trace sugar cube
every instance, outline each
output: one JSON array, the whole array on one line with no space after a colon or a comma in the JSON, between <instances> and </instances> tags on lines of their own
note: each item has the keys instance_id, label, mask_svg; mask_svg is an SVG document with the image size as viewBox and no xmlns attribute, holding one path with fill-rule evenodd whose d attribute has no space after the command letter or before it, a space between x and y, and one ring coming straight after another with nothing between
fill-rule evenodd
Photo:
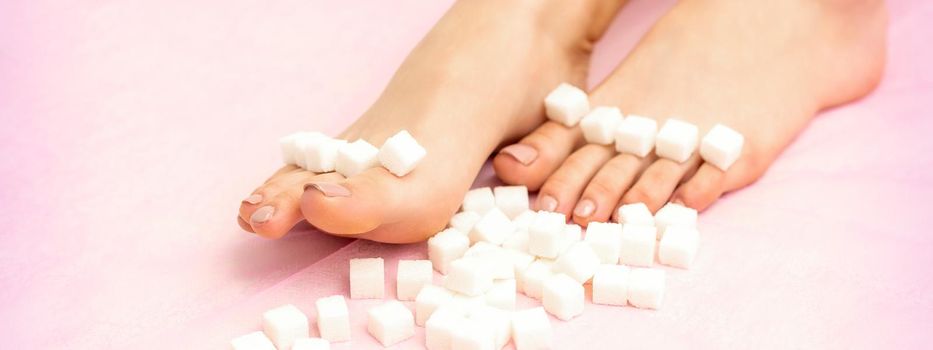
<instances>
[{"instance_id":1,"label":"sugar cube","mask_svg":"<svg viewBox=\"0 0 933 350\"><path fill-rule=\"evenodd\" d=\"M306 143L313 140L326 137L322 134L317 132L296 132L283 137L279 139L279 143L282 157L284 163L287 164L297 165L299 156L301 156L301 152L299 150L299 143Z\"/></svg>"},{"instance_id":2,"label":"sugar cube","mask_svg":"<svg viewBox=\"0 0 933 350\"><path fill-rule=\"evenodd\" d=\"M335 170L339 149L345 145L347 141L325 137L307 148L304 153L305 161L305 168L310 171L320 173L336 171Z\"/></svg>"},{"instance_id":3,"label":"sugar cube","mask_svg":"<svg viewBox=\"0 0 933 350\"><path fill-rule=\"evenodd\" d=\"M585 140L589 143L604 145L609 145L613 143L616 130L624 118L619 108L613 107L599 106L590 111L580 122L580 127L583 132Z\"/></svg>"},{"instance_id":4,"label":"sugar cube","mask_svg":"<svg viewBox=\"0 0 933 350\"><path fill-rule=\"evenodd\" d=\"M506 345L511 337L511 312L490 306L481 306L472 310L469 314L468 318L475 321L478 321L482 324L487 325L494 330L495 349L500 349Z\"/></svg>"},{"instance_id":5,"label":"sugar cube","mask_svg":"<svg viewBox=\"0 0 933 350\"><path fill-rule=\"evenodd\" d=\"M364 140L360 139L356 141L342 145L338 150L338 155L336 160L335 169L337 172L346 177L352 177L370 168L377 166L379 163L378 157L379 149Z\"/></svg>"},{"instance_id":6,"label":"sugar cube","mask_svg":"<svg viewBox=\"0 0 933 350\"><path fill-rule=\"evenodd\" d=\"M513 224L517 230L523 230L527 231L530 226L534 220L535 216L536 216L536 212L531 210L525 210L516 217L512 219Z\"/></svg>"},{"instance_id":7,"label":"sugar cube","mask_svg":"<svg viewBox=\"0 0 933 350\"><path fill-rule=\"evenodd\" d=\"M380 299L384 297L384 260L381 258L367 258L363 259L350 259L350 295L352 299Z\"/></svg>"},{"instance_id":8,"label":"sugar cube","mask_svg":"<svg viewBox=\"0 0 933 350\"><path fill-rule=\"evenodd\" d=\"M555 261L538 259L533 262L522 273L521 278L522 289L523 293L532 298L539 299L542 297L542 293L544 282L553 274L551 269Z\"/></svg>"},{"instance_id":9,"label":"sugar cube","mask_svg":"<svg viewBox=\"0 0 933 350\"><path fill-rule=\"evenodd\" d=\"M667 228L659 244L658 255L659 260L662 264L687 269L691 266L697 251L699 240L699 234L696 228L685 226L678 226L674 225Z\"/></svg>"},{"instance_id":10,"label":"sugar cube","mask_svg":"<svg viewBox=\"0 0 933 350\"><path fill-rule=\"evenodd\" d=\"M479 188L473 189L467 192L461 206L463 211L472 211L482 215L491 209L496 208L496 201L492 190L488 187Z\"/></svg>"},{"instance_id":11,"label":"sugar cube","mask_svg":"<svg viewBox=\"0 0 933 350\"><path fill-rule=\"evenodd\" d=\"M414 300L421 288L433 282L433 272L431 260L399 260L397 268L397 299L408 301Z\"/></svg>"},{"instance_id":12,"label":"sugar cube","mask_svg":"<svg viewBox=\"0 0 933 350\"><path fill-rule=\"evenodd\" d=\"M628 302L637 308L658 309L662 302L665 286L665 274L664 270L647 268L634 268L630 271L628 283Z\"/></svg>"},{"instance_id":13,"label":"sugar cube","mask_svg":"<svg viewBox=\"0 0 933 350\"><path fill-rule=\"evenodd\" d=\"M582 233L583 232L582 227L576 224L566 224L562 233L564 235L564 239L572 244L573 243L581 241L583 236Z\"/></svg>"},{"instance_id":14,"label":"sugar cube","mask_svg":"<svg viewBox=\"0 0 933 350\"><path fill-rule=\"evenodd\" d=\"M459 311L464 315L468 315L470 311L485 305L486 299L484 295L470 296L458 293L454 293L452 299L446 304L441 307Z\"/></svg>"},{"instance_id":15,"label":"sugar cube","mask_svg":"<svg viewBox=\"0 0 933 350\"><path fill-rule=\"evenodd\" d=\"M592 295L593 303L599 304L624 306L627 302L628 292L628 276L630 271L629 267L622 265L606 264L600 266L597 270L592 281Z\"/></svg>"},{"instance_id":16,"label":"sugar cube","mask_svg":"<svg viewBox=\"0 0 933 350\"><path fill-rule=\"evenodd\" d=\"M698 142L698 126L675 118L669 118L657 134L655 143L656 153L659 157L666 158L681 163L690 158L696 149Z\"/></svg>"},{"instance_id":17,"label":"sugar cube","mask_svg":"<svg viewBox=\"0 0 933 350\"><path fill-rule=\"evenodd\" d=\"M367 329L370 334L386 347L393 345L412 337L415 333L414 317L409 309L404 306L401 302L395 300L391 300L379 305L371 308L368 312L368 322Z\"/></svg>"},{"instance_id":18,"label":"sugar cube","mask_svg":"<svg viewBox=\"0 0 933 350\"><path fill-rule=\"evenodd\" d=\"M503 248L484 241L480 241L470 247L464 255L464 258L473 258L485 264L493 279L509 279L514 278L514 269L511 255Z\"/></svg>"},{"instance_id":19,"label":"sugar cube","mask_svg":"<svg viewBox=\"0 0 933 350\"><path fill-rule=\"evenodd\" d=\"M517 286L515 279L507 279L505 280L499 280L494 282L492 287L485 293L485 304L494 307L504 310L515 310Z\"/></svg>"},{"instance_id":20,"label":"sugar cube","mask_svg":"<svg viewBox=\"0 0 933 350\"><path fill-rule=\"evenodd\" d=\"M435 312L423 323L425 328L425 345L428 350L451 350L453 334L458 330L463 329L463 324L466 320L463 314L448 308L441 307Z\"/></svg>"},{"instance_id":21,"label":"sugar cube","mask_svg":"<svg viewBox=\"0 0 933 350\"><path fill-rule=\"evenodd\" d=\"M291 349L292 350L330 350L330 344L327 340L319 338L299 338L301 339L296 339Z\"/></svg>"},{"instance_id":22,"label":"sugar cube","mask_svg":"<svg viewBox=\"0 0 933 350\"><path fill-rule=\"evenodd\" d=\"M482 215L478 213L470 211L464 211L456 214L450 219L449 224L450 227L455 228L462 233L467 234L471 231L473 227L482 217Z\"/></svg>"},{"instance_id":23,"label":"sugar cube","mask_svg":"<svg viewBox=\"0 0 933 350\"><path fill-rule=\"evenodd\" d=\"M495 349L495 345L496 338L495 329L490 325L474 319L467 318L460 322L460 327L453 332L451 339L451 350L491 350Z\"/></svg>"},{"instance_id":24,"label":"sugar cube","mask_svg":"<svg viewBox=\"0 0 933 350\"><path fill-rule=\"evenodd\" d=\"M655 226L654 218L646 204L640 202L620 206L617 212L617 218L619 223L644 225L651 226Z\"/></svg>"},{"instance_id":25,"label":"sugar cube","mask_svg":"<svg viewBox=\"0 0 933 350\"><path fill-rule=\"evenodd\" d=\"M568 127L576 125L582 117L588 113L590 108L588 97L584 91L572 85L566 83L562 83L549 93L545 99L545 108L547 117L556 122L561 123Z\"/></svg>"},{"instance_id":26,"label":"sugar cube","mask_svg":"<svg viewBox=\"0 0 933 350\"><path fill-rule=\"evenodd\" d=\"M425 321L429 319L434 312L441 306L449 302L454 296L453 292L445 288L433 285L425 285L420 291L415 299L416 323L420 326L425 325Z\"/></svg>"},{"instance_id":27,"label":"sugar cube","mask_svg":"<svg viewBox=\"0 0 933 350\"><path fill-rule=\"evenodd\" d=\"M276 350L275 345L266 336L262 331L257 331L234 338L231 342L232 350Z\"/></svg>"},{"instance_id":28,"label":"sugar cube","mask_svg":"<svg viewBox=\"0 0 933 350\"><path fill-rule=\"evenodd\" d=\"M508 261L512 264L514 271L513 275L518 276L520 272L526 269L529 264L535 260L535 257L527 253L515 250L507 249L503 248L503 253Z\"/></svg>"},{"instance_id":29,"label":"sugar cube","mask_svg":"<svg viewBox=\"0 0 933 350\"><path fill-rule=\"evenodd\" d=\"M442 274L447 274L451 262L462 257L470 245L469 238L464 234L454 228L449 228L437 234L428 240L428 256L434 268Z\"/></svg>"},{"instance_id":30,"label":"sugar cube","mask_svg":"<svg viewBox=\"0 0 933 350\"><path fill-rule=\"evenodd\" d=\"M505 248L522 252L528 252L529 240L529 234L527 230L518 229L503 242L502 247Z\"/></svg>"},{"instance_id":31,"label":"sugar cube","mask_svg":"<svg viewBox=\"0 0 933 350\"><path fill-rule=\"evenodd\" d=\"M283 349L290 348L295 339L309 336L309 324L307 316L295 306L291 304L287 304L267 311L263 314L263 330L270 340L275 344L277 348Z\"/></svg>"},{"instance_id":32,"label":"sugar cube","mask_svg":"<svg viewBox=\"0 0 933 350\"><path fill-rule=\"evenodd\" d=\"M559 255L562 238L564 237L563 233L566 223L566 217L562 213L539 211L536 215L535 219L529 229L529 253L538 256L548 258L555 258Z\"/></svg>"},{"instance_id":33,"label":"sugar cube","mask_svg":"<svg viewBox=\"0 0 933 350\"><path fill-rule=\"evenodd\" d=\"M327 137L322 134L314 132L302 132L292 141L293 145L295 164L304 169L308 169L306 158L307 154L319 143Z\"/></svg>"},{"instance_id":34,"label":"sugar cube","mask_svg":"<svg viewBox=\"0 0 933 350\"><path fill-rule=\"evenodd\" d=\"M676 203L668 203L657 212L654 217L655 225L658 229L658 240L662 239L667 227L674 225L690 227L696 227L697 219L698 215L696 210Z\"/></svg>"},{"instance_id":35,"label":"sugar cube","mask_svg":"<svg viewBox=\"0 0 933 350\"><path fill-rule=\"evenodd\" d=\"M317 312L317 323L320 336L330 342L336 342L349 341L351 336L350 330L349 313L345 298L341 295L334 295L327 297L323 297L316 300L315 304Z\"/></svg>"},{"instance_id":36,"label":"sugar cube","mask_svg":"<svg viewBox=\"0 0 933 350\"><path fill-rule=\"evenodd\" d=\"M544 284L543 291L542 303L546 311L565 321L569 320L583 312L585 299L583 286L577 280L561 273L550 277Z\"/></svg>"},{"instance_id":37,"label":"sugar cube","mask_svg":"<svg viewBox=\"0 0 933 350\"><path fill-rule=\"evenodd\" d=\"M621 245L622 229L622 225L615 223L589 222L586 234L585 241L589 243L593 250L599 257L601 263L606 264L616 264L619 260L619 253Z\"/></svg>"},{"instance_id":38,"label":"sugar cube","mask_svg":"<svg viewBox=\"0 0 933 350\"><path fill-rule=\"evenodd\" d=\"M477 258L462 258L451 262L449 272L444 282L445 287L456 292L464 294L468 296L476 296L481 294L488 290L492 286L493 280L493 276L489 270L489 264Z\"/></svg>"},{"instance_id":39,"label":"sugar cube","mask_svg":"<svg viewBox=\"0 0 933 350\"><path fill-rule=\"evenodd\" d=\"M533 308L515 312L512 316L512 336L516 350L526 350L549 349L552 345L552 331L549 318L542 307Z\"/></svg>"},{"instance_id":40,"label":"sugar cube","mask_svg":"<svg viewBox=\"0 0 933 350\"><path fill-rule=\"evenodd\" d=\"M631 225L623 225L622 234L622 241L620 251L620 263L633 266L643 266L647 267L653 265L656 243L656 228L650 226L629 224Z\"/></svg>"},{"instance_id":41,"label":"sugar cube","mask_svg":"<svg viewBox=\"0 0 933 350\"><path fill-rule=\"evenodd\" d=\"M527 187L523 186L499 186L494 188L494 195L496 206L511 219L513 219L529 209L529 200Z\"/></svg>"},{"instance_id":42,"label":"sugar cube","mask_svg":"<svg viewBox=\"0 0 933 350\"><path fill-rule=\"evenodd\" d=\"M700 147L700 154L704 161L713 165L724 171L725 171L738 159L741 154L744 143L744 136L736 131L722 124L716 124L703 138Z\"/></svg>"},{"instance_id":43,"label":"sugar cube","mask_svg":"<svg viewBox=\"0 0 933 350\"><path fill-rule=\"evenodd\" d=\"M615 143L617 152L632 154L641 157L647 156L655 146L656 137L658 129L657 122L653 119L635 115L630 115L621 122L615 132Z\"/></svg>"},{"instance_id":44,"label":"sugar cube","mask_svg":"<svg viewBox=\"0 0 933 350\"><path fill-rule=\"evenodd\" d=\"M573 279L579 284L584 283L591 278L600 264L600 259L597 253L595 253L588 242L577 242L566 252L557 259L552 267L552 271L556 274L565 274Z\"/></svg>"},{"instance_id":45,"label":"sugar cube","mask_svg":"<svg viewBox=\"0 0 933 350\"><path fill-rule=\"evenodd\" d=\"M469 234L471 243L475 243L481 241L485 241L497 245L501 245L506 238L514 232L514 227L511 221L502 211L497 208L492 208L484 214L484 215L473 227Z\"/></svg>"},{"instance_id":46,"label":"sugar cube","mask_svg":"<svg viewBox=\"0 0 933 350\"><path fill-rule=\"evenodd\" d=\"M417 165L426 155L426 151L414 138L407 130L402 130L397 133L386 140L378 153L378 160L388 171L400 177L405 175L414 169Z\"/></svg>"}]
</instances>

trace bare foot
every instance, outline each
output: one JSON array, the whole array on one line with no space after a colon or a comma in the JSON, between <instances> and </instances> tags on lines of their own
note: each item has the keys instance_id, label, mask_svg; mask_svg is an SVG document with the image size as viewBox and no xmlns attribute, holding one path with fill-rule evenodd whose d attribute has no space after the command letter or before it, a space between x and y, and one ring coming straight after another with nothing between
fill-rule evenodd
<instances>
[{"instance_id":1,"label":"bare foot","mask_svg":"<svg viewBox=\"0 0 933 350\"><path fill-rule=\"evenodd\" d=\"M242 203L238 217L241 228L267 237L280 237L303 218L325 232L388 242L409 242L422 240L442 229L459 204L485 160L503 140L517 138L530 132L544 121L541 101L550 90L562 81L583 85L592 44L602 33L620 5L620 1L610 0L519 2L462 1L455 4L405 60L381 96L368 111L338 137L349 140L364 139L377 146L402 128L411 132L429 152L414 171L399 179L382 168L373 168L347 179L336 173L315 174L289 165L279 170Z\"/></svg>"},{"instance_id":2,"label":"bare foot","mask_svg":"<svg viewBox=\"0 0 933 350\"><path fill-rule=\"evenodd\" d=\"M887 14L883 2L874 0L774 1L682 1L660 20L611 76L591 93L591 104L617 106L626 113L654 117L661 125L670 116L697 123L702 135L718 122L744 133L746 141L741 159L725 172L703 162L697 155L682 164L650 155L645 159L629 154L617 154L611 146L588 144L581 147L580 132L549 121L519 142L527 153L538 153L534 161L521 161L507 153L501 153L493 160L498 176L509 184L525 184L531 189L540 189L536 208L564 212L579 224L610 219L618 205L644 201L654 212L670 199L703 211L724 193L741 188L757 180L819 110L856 99L870 92L879 80L883 71Z\"/></svg>"}]
</instances>

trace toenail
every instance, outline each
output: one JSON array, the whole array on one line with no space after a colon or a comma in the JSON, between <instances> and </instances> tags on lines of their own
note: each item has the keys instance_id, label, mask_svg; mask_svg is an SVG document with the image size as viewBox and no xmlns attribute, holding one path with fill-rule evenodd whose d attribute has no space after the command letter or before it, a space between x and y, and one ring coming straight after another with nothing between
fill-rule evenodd
<instances>
[{"instance_id":1,"label":"toenail","mask_svg":"<svg viewBox=\"0 0 933 350\"><path fill-rule=\"evenodd\" d=\"M263 196L260 194L253 194L242 201L253 205L261 203Z\"/></svg>"},{"instance_id":2,"label":"toenail","mask_svg":"<svg viewBox=\"0 0 933 350\"><path fill-rule=\"evenodd\" d=\"M537 150L530 146L522 144L514 144L504 148L500 150L500 153L509 155L515 159L519 162L526 166L530 164L537 158L538 154Z\"/></svg>"},{"instance_id":3,"label":"toenail","mask_svg":"<svg viewBox=\"0 0 933 350\"><path fill-rule=\"evenodd\" d=\"M269 220L272 216L274 214L275 208L271 206L263 206L258 209L251 215L250 220L253 223L263 223Z\"/></svg>"},{"instance_id":4,"label":"toenail","mask_svg":"<svg viewBox=\"0 0 933 350\"><path fill-rule=\"evenodd\" d=\"M553 197L548 195L544 195L538 199L538 206L540 210L547 211L552 211L550 212L556 211L558 204L557 200Z\"/></svg>"},{"instance_id":5,"label":"toenail","mask_svg":"<svg viewBox=\"0 0 933 350\"><path fill-rule=\"evenodd\" d=\"M588 199L584 199L578 203L574 210L574 215L578 217L589 217L593 213L595 209L595 205L592 201Z\"/></svg>"},{"instance_id":6,"label":"toenail","mask_svg":"<svg viewBox=\"0 0 933 350\"><path fill-rule=\"evenodd\" d=\"M345 187L341 185L335 183L321 182L312 182L305 185L304 189L306 192L309 188L313 188L321 192L324 196L331 197L349 197L351 194L349 190Z\"/></svg>"}]
</instances>

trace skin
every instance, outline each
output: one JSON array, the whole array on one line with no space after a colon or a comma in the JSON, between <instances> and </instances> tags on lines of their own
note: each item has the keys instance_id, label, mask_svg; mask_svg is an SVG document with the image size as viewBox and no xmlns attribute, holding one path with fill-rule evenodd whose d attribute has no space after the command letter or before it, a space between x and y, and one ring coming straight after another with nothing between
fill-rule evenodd
<instances>
[{"instance_id":1,"label":"skin","mask_svg":"<svg viewBox=\"0 0 933 350\"><path fill-rule=\"evenodd\" d=\"M541 190L539 198L554 197L557 211L570 215L580 202L589 200L596 208L588 215L572 216L578 224L607 220L620 203L646 202L653 211L671 199L704 210L723 193L745 186L757 179L820 109L850 101L869 92L877 83L883 67L886 14L882 3L874 1L827 1L747 2L735 0L682 1L654 26L632 53L590 94L592 104L617 106L627 113L663 118L673 115L699 125L702 133L721 122L743 133L747 142L740 160L725 173L695 158L681 164L662 159L617 155L611 146L586 145L579 130L545 121L542 100L561 81L583 87L590 51L622 3L610 0L509 2L476 0L457 2L406 59L375 104L338 137L350 140L362 138L377 146L400 129L409 130L429 152L416 169L400 179L379 166L348 179L336 173L316 174L291 166L282 167L241 204L237 220L242 228L268 238L279 238L302 219L331 234L397 243L423 240L443 228L489 155L510 139L531 147L538 155L527 165L502 152L493 159L497 173L504 182ZM337 184L350 194L346 196L328 196L308 183Z\"/></svg>"}]
</instances>

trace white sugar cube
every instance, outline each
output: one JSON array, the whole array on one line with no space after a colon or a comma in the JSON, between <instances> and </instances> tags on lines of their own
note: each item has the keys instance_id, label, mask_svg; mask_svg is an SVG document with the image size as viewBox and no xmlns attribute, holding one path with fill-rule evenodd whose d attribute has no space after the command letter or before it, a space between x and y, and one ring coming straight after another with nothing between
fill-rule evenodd
<instances>
[{"instance_id":1,"label":"white sugar cube","mask_svg":"<svg viewBox=\"0 0 933 350\"><path fill-rule=\"evenodd\" d=\"M405 175L414 169L417 165L426 155L426 151L414 138L408 131L402 130L386 140L378 153L378 161L390 172L400 177Z\"/></svg>"},{"instance_id":2,"label":"white sugar cube","mask_svg":"<svg viewBox=\"0 0 933 350\"><path fill-rule=\"evenodd\" d=\"M545 99L545 104L546 114L548 118L556 122L561 123L568 127L576 125L582 117L588 113L590 108L587 94L582 90L572 85L566 83L562 83L549 93Z\"/></svg>"},{"instance_id":3,"label":"white sugar cube","mask_svg":"<svg viewBox=\"0 0 933 350\"><path fill-rule=\"evenodd\" d=\"M444 282L444 286L450 290L470 296L476 296L481 294L491 288L493 281L493 277L489 269L490 265L477 258L462 258L452 262L447 276Z\"/></svg>"},{"instance_id":4,"label":"white sugar cube","mask_svg":"<svg viewBox=\"0 0 933 350\"><path fill-rule=\"evenodd\" d=\"M305 144L310 143L319 138L326 138L326 136L317 132L296 132L283 137L279 139L279 143L282 157L284 163L287 164L297 165L300 157L303 157L302 153L299 149L299 144Z\"/></svg>"},{"instance_id":5,"label":"white sugar cube","mask_svg":"<svg viewBox=\"0 0 933 350\"><path fill-rule=\"evenodd\" d=\"M495 349L495 344L496 338L495 329L490 325L474 319L466 318L460 324L458 329L454 331L451 340L451 350L491 350Z\"/></svg>"},{"instance_id":6,"label":"white sugar cube","mask_svg":"<svg viewBox=\"0 0 933 350\"><path fill-rule=\"evenodd\" d=\"M482 215L478 213L470 211L466 211L464 212L460 212L456 214L450 219L449 224L450 227L455 228L462 233L467 234L471 231L473 227L482 217Z\"/></svg>"},{"instance_id":7,"label":"white sugar cube","mask_svg":"<svg viewBox=\"0 0 933 350\"><path fill-rule=\"evenodd\" d=\"M520 229L511 235L503 242L502 247L505 248L522 252L528 252L529 240L529 234L527 230L522 230Z\"/></svg>"},{"instance_id":8,"label":"white sugar cube","mask_svg":"<svg viewBox=\"0 0 933 350\"><path fill-rule=\"evenodd\" d=\"M634 115L630 115L621 122L615 132L615 140L616 150L621 153L633 154L640 157L644 157L648 155L654 147L658 130L657 122L653 119Z\"/></svg>"},{"instance_id":9,"label":"white sugar cube","mask_svg":"<svg viewBox=\"0 0 933 350\"><path fill-rule=\"evenodd\" d=\"M414 318L410 310L404 306L401 302L395 300L391 300L379 305L371 308L368 312L368 322L367 329L370 334L386 347L393 345L412 337L415 333L415 329Z\"/></svg>"},{"instance_id":10,"label":"white sugar cube","mask_svg":"<svg viewBox=\"0 0 933 350\"><path fill-rule=\"evenodd\" d=\"M513 224L517 230L523 230L527 231L527 230L533 222L537 212L530 210L525 210L516 217L512 219Z\"/></svg>"},{"instance_id":11,"label":"white sugar cube","mask_svg":"<svg viewBox=\"0 0 933 350\"><path fill-rule=\"evenodd\" d=\"M291 349L292 350L330 350L330 344L327 340L319 338L302 338L300 339L296 339Z\"/></svg>"},{"instance_id":12,"label":"white sugar cube","mask_svg":"<svg viewBox=\"0 0 933 350\"><path fill-rule=\"evenodd\" d=\"M363 259L350 259L350 297L353 299L382 299L384 296L384 260L381 258L367 258Z\"/></svg>"},{"instance_id":13,"label":"white sugar cube","mask_svg":"<svg viewBox=\"0 0 933 350\"><path fill-rule=\"evenodd\" d=\"M667 227L673 225L691 227L696 227L697 219L698 215L696 210L676 203L668 203L657 212L654 217L655 225L658 229L658 240L662 239Z\"/></svg>"},{"instance_id":14,"label":"white sugar cube","mask_svg":"<svg viewBox=\"0 0 933 350\"><path fill-rule=\"evenodd\" d=\"M658 133L655 142L656 154L660 157L666 158L676 162L681 163L690 158L696 149L698 142L698 126L675 118L670 118L665 123Z\"/></svg>"},{"instance_id":15,"label":"white sugar cube","mask_svg":"<svg viewBox=\"0 0 933 350\"><path fill-rule=\"evenodd\" d=\"M488 187L479 188L473 189L467 192L461 206L463 211L471 211L482 215L488 211L496 207L496 201L492 190Z\"/></svg>"},{"instance_id":16,"label":"white sugar cube","mask_svg":"<svg viewBox=\"0 0 933 350\"><path fill-rule=\"evenodd\" d=\"M537 307L535 308L514 312L512 316L512 336L516 350L527 350L550 349L552 345L552 331L549 319L543 307Z\"/></svg>"},{"instance_id":17,"label":"white sugar cube","mask_svg":"<svg viewBox=\"0 0 933 350\"><path fill-rule=\"evenodd\" d=\"M583 312L585 299L583 286L577 280L561 273L551 277L545 282L543 290L542 304L547 311L558 318L565 321L569 320Z\"/></svg>"},{"instance_id":18,"label":"white sugar cube","mask_svg":"<svg viewBox=\"0 0 933 350\"><path fill-rule=\"evenodd\" d=\"M592 280L592 302L598 304L625 306L627 302L628 294L628 278L630 271L629 267L622 265L607 264L599 266Z\"/></svg>"},{"instance_id":19,"label":"white sugar cube","mask_svg":"<svg viewBox=\"0 0 933 350\"><path fill-rule=\"evenodd\" d=\"M413 301L423 286L432 284L433 280L433 271L431 261L427 260L399 260L397 267L397 300Z\"/></svg>"},{"instance_id":20,"label":"white sugar cube","mask_svg":"<svg viewBox=\"0 0 933 350\"><path fill-rule=\"evenodd\" d=\"M659 244L658 255L659 260L662 264L687 269L691 266L693 260L696 254L699 242L699 234L695 227L679 226L674 225L667 228L664 235Z\"/></svg>"},{"instance_id":21,"label":"white sugar cube","mask_svg":"<svg viewBox=\"0 0 933 350\"><path fill-rule=\"evenodd\" d=\"M346 177L352 177L370 168L377 166L379 163L378 157L379 149L364 140L360 139L353 142L344 144L339 148L335 166L335 170L342 175Z\"/></svg>"},{"instance_id":22,"label":"white sugar cube","mask_svg":"<svg viewBox=\"0 0 933 350\"><path fill-rule=\"evenodd\" d=\"M317 314L317 321L320 337L331 342L336 342L349 341L351 337L348 307L344 298L341 294L317 299L315 303Z\"/></svg>"},{"instance_id":23,"label":"white sugar cube","mask_svg":"<svg viewBox=\"0 0 933 350\"><path fill-rule=\"evenodd\" d=\"M614 223L590 222L587 229L585 240L591 246L593 250L599 257L602 264L614 264L619 261L619 257L621 244L622 230L622 225Z\"/></svg>"},{"instance_id":24,"label":"white sugar cube","mask_svg":"<svg viewBox=\"0 0 933 350\"><path fill-rule=\"evenodd\" d=\"M451 262L462 257L469 247L470 243L468 237L454 228L449 228L437 234L428 240L428 256L434 268L442 274L447 274Z\"/></svg>"},{"instance_id":25,"label":"white sugar cube","mask_svg":"<svg viewBox=\"0 0 933 350\"><path fill-rule=\"evenodd\" d=\"M665 274L664 270L647 268L633 268L629 274L628 287L628 302L637 308L658 309L662 302L665 286Z\"/></svg>"},{"instance_id":26,"label":"white sugar cube","mask_svg":"<svg viewBox=\"0 0 933 350\"><path fill-rule=\"evenodd\" d=\"M529 253L538 256L548 258L555 258L560 254L561 243L564 236L563 233L566 223L566 218L564 214L553 212L539 211L536 215L535 219L529 229Z\"/></svg>"},{"instance_id":27,"label":"white sugar cube","mask_svg":"<svg viewBox=\"0 0 933 350\"><path fill-rule=\"evenodd\" d=\"M425 285L420 291L415 299L416 323L420 326L425 325L425 321L429 319L434 312L441 306L450 302L454 295L451 291L445 288L433 285Z\"/></svg>"},{"instance_id":28,"label":"white sugar cube","mask_svg":"<svg viewBox=\"0 0 933 350\"><path fill-rule=\"evenodd\" d=\"M559 243L558 254L558 258L565 253L576 243L582 241L582 229L579 225L573 224L566 224L561 234L562 235L561 239Z\"/></svg>"},{"instance_id":29,"label":"white sugar cube","mask_svg":"<svg viewBox=\"0 0 933 350\"><path fill-rule=\"evenodd\" d=\"M573 279L579 284L584 283L591 278L600 264L600 258L593 250L588 242L577 242L554 262L551 270L556 274L565 274Z\"/></svg>"},{"instance_id":30,"label":"white sugar cube","mask_svg":"<svg viewBox=\"0 0 933 350\"><path fill-rule=\"evenodd\" d=\"M423 323L425 328L425 345L428 350L450 350L452 347L452 339L455 332L463 328L463 324L466 320L462 313L446 308L440 308L433 313L427 321Z\"/></svg>"},{"instance_id":31,"label":"white sugar cube","mask_svg":"<svg viewBox=\"0 0 933 350\"><path fill-rule=\"evenodd\" d=\"M284 349L290 348L295 339L301 338L305 338L309 336L309 322L307 316L295 306L291 304L287 304L264 312L262 316L263 322L263 330L270 340L275 344L277 348Z\"/></svg>"},{"instance_id":32,"label":"white sugar cube","mask_svg":"<svg viewBox=\"0 0 933 350\"><path fill-rule=\"evenodd\" d=\"M511 312L490 306L481 306L472 310L469 314L468 318L490 327L494 330L495 349L500 349L506 345L511 337Z\"/></svg>"},{"instance_id":33,"label":"white sugar cube","mask_svg":"<svg viewBox=\"0 0 933 350\"><path fill-rule=\"evenodd\" d=\"M515 310L517 287L515 279L507 279L505 280L499 280L494 282L492 287L485 293L485 304L494 307L504 310Z\"/></svg>"},{"instance_id":34,"label":"white sugar cube","mask_svg":"<svg viewBox=\"0 0 933 350\"><path fill-rule=\"evenodd\" d=\"M617 212L618 223L644 225L651 226L655 226L654 218L646 204L641 202L639 203L634 203L620 206Z\"/></svg>"},{"instance_id":35,"label":"white sugar cube","mask_svg":"<svg viewBox=\"0 0 933 350\"><path fill-rule=\"evenodd\" d=\"M700 147L700 154L704 161L713 165L724 171L725 171L738 159L741 154L744 143L744 136L736 131L722 124L716 124L703 138Z\"/></svg>"},{"instance_id":36,"label":"white sugar cube","mask_svg":"<svg viewBox=\"0 0 933 350\"><path fill-rule=\"evenodd\" d=\"M531 263L522 273L521 278L522 290L525 295L537 299L541 299L544 282L553 274L551 270L554 262L550 260L543 260L539 259Z\"/></svg>"},{"instance_id":37,"label":"white sugar cube","mask_svg":"<svg viewBox=\"0 0 933 350\"><path fill-rule=\"evenodd\" d=\"M529 200L527 187L523 186L499 186L494 188L494 195L496 206L511 219L513 219L529 209Z\"/></svg>"},{"instance_id":38,"label":"white sugar cube","mask_svg":"<svg viewBox=\"0 0 933 350\"><path fill-rule=\"evenodd\" d=\"M346 140L333 139L328 137L325 137L304 150L305 168L310 171L320 173L331 172L335 170L339 149L346 144Z\"/></svg>"},{"instance_id":39,"label":"white sugar cube","mask_svg":"<svg viewBox=\"0 0 933 350\"><path fill-rule=\"evenodd\" d=\"M304 169L308 169L307 160L307 154L316 147L317 144L328 138L324 135L316 132L302 132L292 140L295 164Z\"/></svg>"},{"instance_id":40,"label":"white sugar cube","mask_svg":"<svg viewBox=\"0 0 933 350\"><path fill-rule=\"evenodd\" d=\"M580 122L580 127L584 135L585 140L589 143L604 145L609 145L613 143L616 130L624 118L618 107L611 107L599 106L590 111Z\"/></svg>"},{"instance_id":41,"label":"white sugar cube","mask_svg":"<svg viewBox=\"0 0 933 350\"><path fill-rule=\"evenodd\" d=\"M491 275L493 279L509 279L514 278L514 269L511 257L506 249L484 241L480 241L470 247L464 255L464 258L474 258L487 266L488 271Z\"/></svg>"},{"instance_id":42,"label":"white sugar cube","mask_svg":"<svg viewBox=\"0 0 933 350\"><path fill-rule=\"evenodd\" d=\"M231 340L231 345L233 350L276 350L275 345L266 336L261 330L240 336Z\"/></svg>"},{"instance_id":43,"label":"white sugar cube","mask_svg":"<svg viewBox=\"0 0 933 350\"><path fill-rule=\"evenodd\" d=\"M514 271L513 275L517 276L528 267L529 264L535 260L535 257L527 253L515 250L507 249L503 248L503 252L508 261L510 261L513 267Z\"/></svg>"},{"instance_id":44,"label":"white sugar cube","mask_svg":"<svg viewBox=\"0 0 933 350\"><path fill-rule=\"evenodd\" d=\"M622 241L620 251L620 263L632 266L643 266L647 267L653 265L656 243L656 228L651 226L637 225L623 225L622 234Z\"/></svg>"},{"instance_id":45,"label":"white sugar cube","mask_svg":"<svg viewBox=\"0 0 933 350\"><path fill-rule=\"evenodd\" d=\"M441 307L444 308L455 310L466 316L472 310L485 305L486 300L484 295L470 296L458 293L454 293L453 298L446 304Z\"/></svg>"},{"instance_id":46,"label":"white sugar cube","mask_svg":"<svg viewBox=\"0 0 933 350\"><path fill-rule=\"evenodd\" d=\"M464 253L463 257L477 257L491 253L496 253L503 249L496 245L486 241L479 241L474 244Z\"/></svg>"},{"instance_id":47,"label":"white sugar cube","mask_svg":"<svg viewBox=\"0 0 933 350\"><path fill-rule=\"evenodd\" d=\"M488 242L497 245L501 245L506 238L514 232L514 227L511 221L502 211L497 208L492 208L475 224L469 234L470 242L474 243L482 241Z\"/></svg>"}]
</instances>

